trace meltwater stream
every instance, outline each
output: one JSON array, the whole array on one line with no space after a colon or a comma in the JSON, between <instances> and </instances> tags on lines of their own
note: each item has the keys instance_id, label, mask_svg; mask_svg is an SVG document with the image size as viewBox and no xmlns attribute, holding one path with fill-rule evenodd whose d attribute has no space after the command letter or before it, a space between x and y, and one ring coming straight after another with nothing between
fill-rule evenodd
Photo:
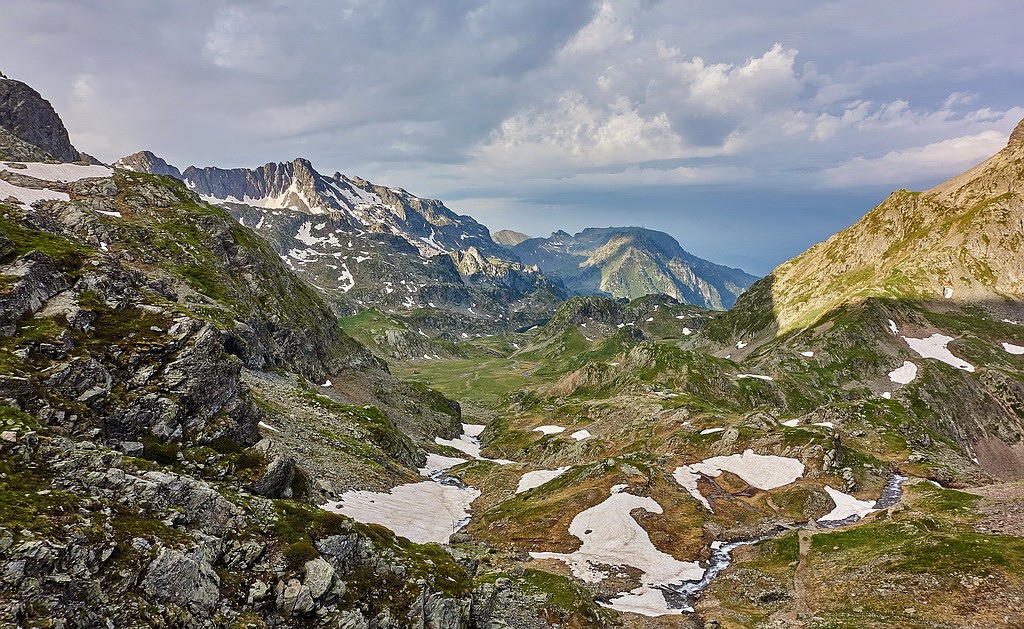
<instances>
[{"instance_id":1,"label":"meltwater stream","mask_svg":"<svg viewBox=\"0 0 1024 629\"><path fill-rule=\"evenodd\" d=\"M669 607L692 612L695 601L714 579L730 565L732 560L731 553L737 547L756 543L779 536L792 530L791 528L779 527L768 533L753 538L725 543L718 541L712 543L709 564L702 578L698 581L691 581L680 584L668 584L660 587ZM872 511L884 509L896 504L902 496L903 485L909 478L894 473L888 479L873 507ZM820 521L814 522L818 528L834 529L850 525L862 518L855 515L842 520Z\"/></svg>"}]
</instances>

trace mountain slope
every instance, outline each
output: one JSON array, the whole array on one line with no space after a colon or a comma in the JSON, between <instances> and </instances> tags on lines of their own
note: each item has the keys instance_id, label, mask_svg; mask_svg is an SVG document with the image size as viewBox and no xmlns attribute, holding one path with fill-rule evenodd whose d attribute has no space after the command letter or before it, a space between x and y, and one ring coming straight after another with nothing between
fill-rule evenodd
<instances>
[{"instance_id":1,"label":"mountain slope","mask_svg":"<svg viewBox=\"0 0 1024 629\"><path fill-rule=\"evenodd\" d=\"M781 331L807 326L841 304L868 297L922 300L950 300L956 304L989 304L995 312L1005 300L1024 298L1024 203L1020 186L1024 175L1024 120L1013 132L1006 147L985 162L954 178L922 193L898 190L858 222L775 269L738 302L736 316L769 325L772 319Z\"/></svg>"},{"instance_id":2,"label":"mountain slope","mask_svg":"<svg viewBox=\"0 0 1024 629\"><path fill-rule=\"evenodd\" d=\"M635 227L622 228L588 228L573 236L563 231L556 232L549 238L535 238L523 241L513 247L514 253L527 264L535 264L554 277L561 279L574 294L605 294L633 299L649 294L661 293L685 303L718 309L731 307L738 295L756 279L743 271L718 265L696 257L682 249L676 240L664 233Z\"/></svg>"},{"instance_id":3,"label":"mountain slope","mask_svg":"<svg viewBox=\"0 0 1024 629\"><path fill-rule=\"evenodd\" d=\"M466 569L440 548L420 546L314 506L353 488L387 489L397 483L424 480L417 472L437 437L454 437L461 431L459 406L426 388L400 382L363 347L344 334L321 295L292 271L261 237L172 178L84 164L56 163L48 153L43 162L0 162L0 495L0 624L7 626L232 626L365 626L378 617L398 626L462 627L470 622L473 582Z\"/></svg>"},{"instance_id":4,"label":"mountain slope","mask_svg":"<svg viewBox=\"0 0 1024 629\"><path fill-rule=\"evenodd\" d=\"M133 171L176 176L207 201L223 207L243 225L251 227L275 248L286 264L304 276L345 312L371 307L427 316L445 324L429 326L454 340L458 335L533 326L544 319L560 301L560 290L536 269L522 264L492 241L487 229L469 217L457 215L438 201L418 198L399 188L388 188L337 173L330 178L319 174L306 159L252 169L186 168L183 172L151 153L143 151L119 160L117 165Z\"/></svg>"},{"instance_id":5,"label":"mountain slope","mask_svg":"<svg viewBox=\"0 0 1024 629\"><path fill-rule=\"evenodd\" d=\"M59 161L74 162L83 158L70 141L68 132L52 105L37 92L25 83L7 78L0 73L0 127L6 130L19 139L46 152L50 157Z\"/></svg>"},{"instance_id":6,"label":"mountain slope","mask_svg":"<svg viewBox=\"0 0 1024 629\"><path fill-rule=\"evenodd\" d=\"M898 190L854 225L787 262L750 288L731 310L708 324L705 348L747 363L759 374L811 379L817 392L837 391L836 402L844 396L877 395L899 402L905 410L957 445L989 475L1008 480L1024 478L1024 375L1017 348L1024 344L1018 322L1024 320L1024 207L1019 190L1024 177L1024 122L1020 123L1001 152L964 173L922 193ZM797 351L809 352L807 361L793 357Z\"/></svg>"},{"instance_id":7,"label":"mountain slope","mask_svg":"<svg viewBox=\"0 0 1024 629\"><path fill-rule=\"evenodd\" d=\"M511 230L500 230L491 234L493 241L496 243L510 248L530 238L529 235Z\"/></svg>"}]
</instances>

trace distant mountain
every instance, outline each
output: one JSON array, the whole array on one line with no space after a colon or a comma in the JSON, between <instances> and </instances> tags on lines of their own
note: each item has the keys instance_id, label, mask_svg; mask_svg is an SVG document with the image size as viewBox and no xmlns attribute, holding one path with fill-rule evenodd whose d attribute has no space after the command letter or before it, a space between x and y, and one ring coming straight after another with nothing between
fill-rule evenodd
<instances>
[{"instance_id":1,"label":"distant mountain","mask_svg":"<svg viewBox=\"0 0 1024 629\"><path fill-rule=\"evenodd\" d=\"M602 294L633 299L649 294L664 294L685 303L716 309L730 308L739 294L757 279L741 270L722 266L694 256L683 249L675 239L665 233L636 227L588 228L573 236L563 231L554 232L549 238L532 238L516 244L512 250L523 263L537 265L549 275L561 280L573 294Z\"/></svg>"},{"instance_id":2,"label":"distant mountain","mask_svg":"<svg viewBox=\"0 0 1024 629\"><path fill-rule=\"evenodd\" d=\"M496 243L508 247L512 247L526 240L530 239L529 235L519 232L511 230L501 230L496 232L492 233L492 240Z\"/></svg>"},{"instance_id":3,"label":"distant mountain","mask_svg":"<svg viewBox=\"0 0 1024 629\"><path fill-rule=\"evenodd\" d=\"M479 334L490 331L534 325L546 319L561 300L561 291L536 268L521 263L509 252L492 241L488 229L470 217L456 214L438 200L419 198L402 189L387 187L337 173L330 177L318 173L306 159L267 165L253 169L187 168L182 171L147 151L120 159L115 165L132 171L175 176L206 201L223 207L243 225L251 227L273 246L285 262L348 311L373 306L410 314L419 310L435 311L431 328L445 335Z\"/></svg>"}]
</instances>

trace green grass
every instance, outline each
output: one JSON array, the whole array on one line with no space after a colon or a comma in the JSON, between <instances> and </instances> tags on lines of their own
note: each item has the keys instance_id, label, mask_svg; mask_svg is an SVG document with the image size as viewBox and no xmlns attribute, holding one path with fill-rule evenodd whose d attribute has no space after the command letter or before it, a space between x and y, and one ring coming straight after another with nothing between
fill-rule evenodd
<instances>
[{"instance_id":1,"label":"green grass","mask_svg":"<svg viewBox=\"0 0 1024 629\"><path fill-rule=\"evenodd\" d=\"M494 358L452 359L395 364L391 366L394 373L404 379L430 387L451 398L468 401L487 407L495 407L511 393L538 382L538 378L532 375L532 365L511 359L492 357Z\"/></svg>"}]
</instances>

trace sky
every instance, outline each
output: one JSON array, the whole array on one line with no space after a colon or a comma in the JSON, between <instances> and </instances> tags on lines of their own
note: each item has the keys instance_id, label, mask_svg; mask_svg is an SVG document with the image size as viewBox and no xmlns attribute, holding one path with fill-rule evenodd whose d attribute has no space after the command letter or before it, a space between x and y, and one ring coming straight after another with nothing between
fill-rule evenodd
<instances>
[{"instance_id":1,"label":"sky","mask_svg":"<svg viewBox=\"0 0 1024 629\"><path fill-rule=\"evenodd\" d=\"M304 156L327 175L338 171L435 199L489 226L540 235L590 226L638 225L667 232L696 255L760 274L855 221L895 188L926 189L997 152L1024 113L1024 3L1017 0L775 0L771 2L661 0L180 0L165 3L130 0L5 0L0 23L0 72L36 87L59 111L77 148L107 161L147 148L178 166L250 167Z\"/></svg>"}]
</instances>

